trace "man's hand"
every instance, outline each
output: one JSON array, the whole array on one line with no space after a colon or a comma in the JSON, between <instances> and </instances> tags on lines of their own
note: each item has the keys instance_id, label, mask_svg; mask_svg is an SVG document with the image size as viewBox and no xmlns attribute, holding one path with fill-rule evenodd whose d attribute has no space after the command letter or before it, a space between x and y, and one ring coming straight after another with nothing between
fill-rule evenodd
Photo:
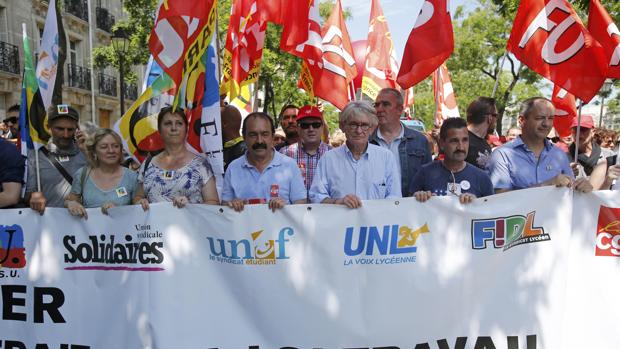
<instances>
[{"instance_id":1,"label":"man's hand","mask_svg":"<svg viewBox=\"0 0 620 349\"><path fill-rule=\"evenodd\" d=\"M38 212L39 212L42 216L44 212L46 207L46 199L43 193L41 192L33 192L30 197L29 205L31 209L32 209Z\"/></svg>"},{"instance_id":2,"label":"man's hand","mask_svg":"<svg viewBox=\"0 0 620 349\"><path fill-rule=\"evenodd\" d=\"M431 191L418 191L413 194L413 195L418 202L425 202L430 199L433 195Z\"/></svg>"},{"instance_id":3,"label":"man's hand","mask_svg":"<svg viewBox=\"0 0 620 349\"><path fill-rule=\"evenodd\" d=\"M228 202L227 203L228 207L229 207L236 211L236 212L240 212L243 211L244 205L245 203L243 199L234 199Z\"/></svg>"},{"instance_id":4,"label":"man's hand","mask_svg":"<svg viewBox=\"0 0 620 349\"><path fill-rule=\"evenodd\" d=\"M145 211L149 210L149 203L148 199L144 198L143 198L139 200L138 199L137 204L140 204L144 212Z\"/></svg>"},{"instance_id":5,"label":"man's hand","mask_svg":"<svg viewBox=\"0 0 620 349\"><path fill-rule=\"evenodd\" d=\"M76 129L75 133L75 137L76 143L79 149L84 153L86 153L87 149L86 148L86 136L84 132L79 129Z\"/></svg>"},{"instance_id":6,"label":"man's hand","mask_svg":"<svg viewBox=\"0 0 620 349\"><path fill-rule=\"evenodd\" d=\"M607 177L607 178L610 182L619 178L620 178L620 164L616 164L608 168Z\"/></svg>"},{"instance_id":7,"label":"man's hand","mask_svg":"<svg viewBox=\"0 0 620 349\"><path fill-rule=\"evenodd\" d=\"M578 178L572 185L573 189L577 191L584 193L588 193L592 192L593 188L593 187L587 178Z\"/></svg>"},{"instance_id":8,"label":"man's hand","mask_svg":"<svg viewBox=\"0 0 620 349\"><path fill-rule=\"evenodd\" d=\"M271 212L275 212L276 209L279 209L285 206L286 204L285 200L283 198L277 197L269 200L268 205L268 207L273 211Z\"/></svg>"},{"instance_id":9,"label":"man's hand","mask_svg":"<svg viewBox=\"0 0 620 349\"><path fill-rule=\"evenodd\" d=\"M574 162L572 162L571 161L570 166L573 172L573 174L576 178L579 174L579 172L578 163Z\"/></svg>"},{"instance_id":10,"label":"man's hand","mask_svg":"<svg viewBox=\"0 0 620 349\"><path fill-rule=\"evenodd\" d=\"M543 184L548 185L553 185L557 187L570 187L572 183L572 179L568 176L564 174L558 174L558 175L551 179L543 183Z\"/></svg>"},{"instance_id":11,"label":"man's hand","mask_svg":"<svg viewBox=\"0 0 620 349\"><path fill-rule=\"evenodd\" d=\"M362 206L362 202L360 198L353 194L349 194L344 197L339 199L336 199L334 203L344 205L352 209L358 208Z\"/></svg>"},{"instance_id":12,"label":"man's hand","mask_svg":"<svg viewBox=\"0 0 620 349\"><path fill-rule=\"evenodd\" d=\"M474 194L468 193L464 193L459 196L459 202L462 204L467 204L473 202L476 197Z\"/></svg>"}]
</instances>

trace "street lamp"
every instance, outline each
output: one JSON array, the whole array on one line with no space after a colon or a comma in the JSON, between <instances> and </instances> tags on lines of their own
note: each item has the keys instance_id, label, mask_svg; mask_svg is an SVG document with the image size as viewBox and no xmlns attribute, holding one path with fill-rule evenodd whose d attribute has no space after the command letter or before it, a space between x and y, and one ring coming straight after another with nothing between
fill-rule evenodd
<instances>
[{"instance_id":1,"label":"street lamp","mask_svg":"<svg viewBox=\"0 0 620 349\"><path fill-rule=\"evenodd\" d=\"M611 79L606 79L602 87L600 92L601 98L601 105L599 119L599 123L598 127L600 128L602 127L603 113L606 95L607 97L611 91L611 88L613 84Z\"/></svg>"},{"instance_id":2,"label":"street lamp","mask_svg":"<svg viewBox=\"0 0 620 349\"><path fill-rule=\"evenodd\" d=\"M125 96L124 71L125 57L127 53L129 45L129 40L128 36L126 32L123 28L117 28L113 31L112 40L112 45L115 51L118 55L119 61L119 69L120 91L120 108L121 116L123 116L125 112L124 98Z\"/></svg>"}]
</instances>

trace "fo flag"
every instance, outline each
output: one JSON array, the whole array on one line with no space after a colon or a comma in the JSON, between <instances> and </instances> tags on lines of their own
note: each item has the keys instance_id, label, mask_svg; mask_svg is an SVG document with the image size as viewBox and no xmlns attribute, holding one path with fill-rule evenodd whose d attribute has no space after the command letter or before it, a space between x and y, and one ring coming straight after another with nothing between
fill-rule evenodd
<instances>
[{"instance_id":1,"label":"fo flag","mask_svg":"<svg viewBox=\"0 0 620 349\"><path fill-rule=\"evenodd\" d=\"M215 0L160 0L157 16L149 40L149 48L155 60L170 77L176 86L180 86L184 77L198 65L211 40L212 35L215 28L216 12Z\"/></svg>"},{"instance_id":2,"label":"fo flag","mask_svg":"<svg viewBox=\"0 0 620 349\"><path fill-rule=\"evenodd\" d=\"M582 100L587 103L594 97L604 82L607 68L604 50L583 25L581 21L567 0L521 0L507 47L518 59L532 69Z\"/></svg>"},{"instance_id":3,"label":"fo flag","mask_svg":"<svg viewBox=\"0 0 620 349\"><path fill-rule=\"evenodd\" d=\"M396 59L393 41L388 27L387 20L383 13L379 0L372 0L372 5L369 24L369 31L367 41L367 48L364 72L362 80L362 93L374 100L382 88L397 88L396 77L398 70L398 64Z\"/></svg>"},{"instance_id":4,"label":"fo flag","mask_svg":"<svg viewBox=\"0 0 620 349\"><path fill-rule=\"evenodd\" d=\"M557 134L561 137L566 137L571 135L571 127L573 119L576 117L577 113L575 96L569 93L565 90L556 85L555 84L551 100L555 108L555 115L553 125Z\"/></svg>"},{"instance_id":5,"label":"fo flag","mask_svg":"<svg viewBox=\"0 0 620 349\"><path fill-rule=\"evenodd\" d=\"M607 77L612 78L620 78L620 31L612 19L599 0L590 0L590 9L588 23L588 29L592 35L603 47L605 51L608 64L608 68Z\"/></svg>"},{"instance_id":6,"label":"fo flag","mask_svg":"<svg viewBox=\"0 0 620 349\"><path fill-rule=\"evenodd\" d=\"M460 117L460 115L456 101L453 87L446 64L442 64L433 74L433 82L436 105L435 121L435 125L441 125L445 119L452 117Z\"/></svg>"},{"instance_id":7,"label":"fo flag","mask_svg":"<svg viewBox=\"0 0 620 349\"><path fill-rule=\"evenodd\" d=\"M441 64L447 60L453 51L454 47L453 31L449 9L449 4L447 0L426 0L423 5L420 13L417 18L406 44L397 80L400 86L405 89L415 85L433 73Z\"/></svg>"}]
</instances>

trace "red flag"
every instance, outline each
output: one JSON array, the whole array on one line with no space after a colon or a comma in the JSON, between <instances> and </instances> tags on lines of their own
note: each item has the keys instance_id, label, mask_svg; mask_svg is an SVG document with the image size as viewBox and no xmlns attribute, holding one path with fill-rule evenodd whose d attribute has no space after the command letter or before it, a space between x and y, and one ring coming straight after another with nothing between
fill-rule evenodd
<instances>
[{"instance_id":1,"label":"red flag","mask_svg":"<svg viewBox=\"0 0 620 349\"><path fill-rule=\"evenodd\" d=\"M257 0L236 0L233 5L231 12L230 21L227 36L222 69L224 77L221 88L221 93L228 93L231 101L239 94L240 87L257 81L265 35L266 27L266 22L262 21L257 6Z\"/></svg>"},{"instance_id":2,"label":"red flag","mask_svg":"<svg viewBox=\"0 0 620 349\"><path fill-rule=\"evenodd\" d=\"M320 18L318 10L318 3L313 0L257 0L258 6L261 13L261 19L265 22L272 22L276 24L282 25L283 31L281 42L281 49L286 52L291 52L299 45L309 40L309 27L318 26L316 31L320 33ZM316 13L313 15L311 8L316 6Z\"/></svg>"},{"instance_id":3,"label":"red flag","mask_svg":"<svg viewBox=\"0 0 620 349\"><path fill-rule=\"evenodd\" d=\"M183 76L195 68L209 44L213 31L216 15L214 0L195 1L179 0L160 0L157 17L150 35L149 46L155 60L172 79L176 85L180 87Z\"/></svg>"},{"instance_id":4,"label":"red flag","mask_svg":"<svg viewBox=\"0 0 620 349\"><path fill-rule=\"evenodd\" d=\"M460 117L460 115L450 77L446 65L442 64L433 74L433 84L436 104L435 125L441 125L445 119L452 117Z\"/></svg>"},{"instance_id":5,"label":"red flag","mask_svg":"<svg viewBox=\"0 0 620 349\"><path fill-rule=\"evenodd\" d=\"M551 100L555 108L554 127L557 133L561 137L566 137L571 135L571 125L574 118L577 115L576 102L575 96L569 93L565 90L554 84L553 94Z\"/></svg>"},{"instance_id":6,"label":"red flag","mask_svg":"<svg viewBox=\"0 0 620 349\"><path fill-rule=\"evenodd\" d=\"M372 0L372 6L370 14L368 39L367 40L367 48L365 60L365 65L362 83L362 92L369 97L374 100L382 88L397 88L396 77L398 70L398 64L396 60L393 42L386 20L379 2L379 0Z\"/></svg>"},{"instance_id":7,"label":"red flag","mask_svg":"<svg viewBox=\"0 0 620 349\"><path fill-rule=\"evenodd\" d=\"M567 0L521 0L507 47L519 60L530 68L576 96L585 102L589 102L597 93L605 79L607 65L603 48L589 33Z\"/></svg>"},{"instance_id":8,"label":"red flag","mask_svg":"<svg viewBox=\"0 0 620 349\"><path fill-rule=\"evenodd\" d=\"M307 56L304 60L301 81L306 91L313 91L313 94L331 103L339 109L343 109L352 98L349 87L357 73L351 42L342 14L342 8L339 0L334 5L331 15L322 28L322 54L320 60L314 64Z\"/></svg>"},{"instance_id":9,"label":"red flag","mask_svg":"<svg viewBox=\"0 0 620 349\"><path fill-rule=\"evenodd\" d=\"M588 29L592 35L603 47L605 51L608 64L608 68L607 77L614 78L620 78L620 31L612 19L599 0L590 0L590 9L588 23Z\"/></svg>"},{"instance_id":10,"label":"red flag","mask_svg":"<svg viewBox=\"0 0 620 349\"><path fill-rule=\"evenodd\" d=\"M424 3L406 44L397 80L401 87L406 89L418 83L427 77L443 63L448 59L454 48L453 30L449 10L449 5L447 0L427 0Z\"/></svg>"}]
</instances>

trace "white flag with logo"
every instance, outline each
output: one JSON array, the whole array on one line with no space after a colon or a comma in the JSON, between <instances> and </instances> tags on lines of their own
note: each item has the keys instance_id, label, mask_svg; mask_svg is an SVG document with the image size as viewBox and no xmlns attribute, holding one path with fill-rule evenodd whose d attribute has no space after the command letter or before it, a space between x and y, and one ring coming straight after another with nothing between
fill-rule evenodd
<instances>
[{"instance_id":1,"label":"white flag with logo","mask_svg":"<svg viewBox=\"0 0 620 349\"><path fill-rule=\"evenodd\" d=\"M52 99L56 78L59 59L59 33L57 19L56 5L55 1L49 1L49 5L43 34L38 52L38 60L36 66L36 76L43 103L46 110L51 106Z\"/></svg>"}]
</instances>

